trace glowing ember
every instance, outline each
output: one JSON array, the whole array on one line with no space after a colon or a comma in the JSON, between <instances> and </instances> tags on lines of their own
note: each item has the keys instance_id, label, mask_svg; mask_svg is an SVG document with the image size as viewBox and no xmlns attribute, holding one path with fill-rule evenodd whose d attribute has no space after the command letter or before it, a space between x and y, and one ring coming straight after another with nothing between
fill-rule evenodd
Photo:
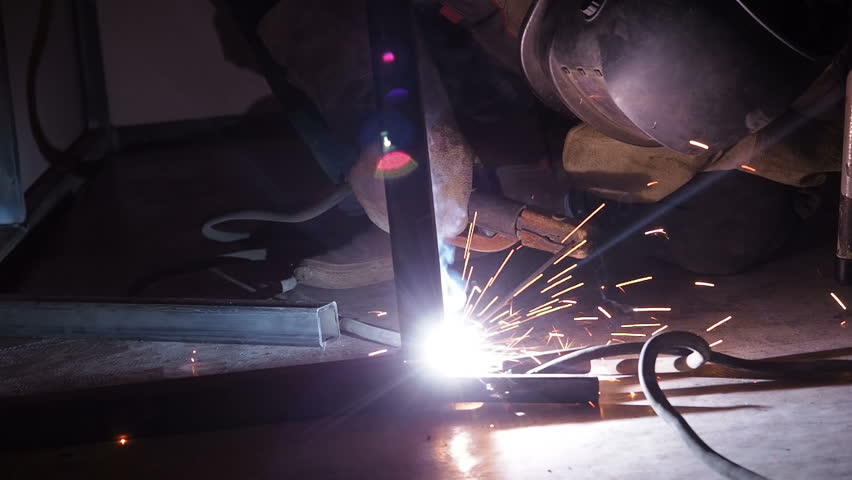
<instances>
[{"instance_id":1,"label":"glowing ember","mask_svg":"<svg viewBox=\"0 0 852 480\"><path fill-rule=\"evenodd\" d=\"M648 236L649 235L662 235L668 237L667 232L662 228L657 228L644 232L644 235Z\"/></svg>"},{"instance_id":2,"label":"glowing ember","mask_svg":"<svg viewBox=\"0 0 852 480\"><path fill-rule=\"evenodd\" d=\"M129 442L129 440L127 436L123 435L118 438L117 442L120 446L124 446L128 444Z\"/></svg>"},{"instance_id":3,"label":"glowing ember","mask_svg":"<svg viewBox=\"0 0 852 480\"><path fill-rule=\"evenodd\" d=\"M723 340L720 339L708 345L711 347L713 347L722 343L723 343Z\"/></svg>"},{"instance_id":4,"label":"glowing ember","mask_svg":"<svg viewBox=\"0 0 852 480\"><path fill-rule=\"evenodd\" d=\"M727 316L727 317L712 325L705 330L709 332L721 325L732 319L732 316Z\"/></svg>"},{"instance_id":5,"label":"glowing ember","mask_svg":"<svg viewBox=\"0 0 852 480\"><path fill-rule=\"evenodd\" d=\"M651 280L654 278L651 276L647 276L645 277L639 278L617 284L616 285L617 288L621 288L625 286L631 285Z\"/></svg>"},{"instance_id":6,"label":"glowing ember","mask_svg":"<svg viewBox=\"0 0 852 480\"><path fill-rule=\"evenodd\" d=\"M568 275L568 276L546 287L539 292L543 294L561 284L566 282L572 278L574 277L572 275Z\"/></svg>"},{"instance_id":7,"label":"glowing ember","mask_svg":"<svg viewBox=\"0 0 852 480\"><path fill-rule=\"evenodd\" d=\"M555 298L560 296L568 292L572 291L585 285L585 282L581 282L577 284L559 292L551 296L551 298Z\"/></svg>"},{"instance_id":8,"label":"glowing ember","mask_svg":"<svg viewBox=\"0 0 852 480\"><path fill-rule=\"evenodd\" d=\"M700 142L696 140L690 140L688 143L691 145L698 147L702 149L706 150L710 149L708 145L702 142Z\"/></svg>"},{"instance_id":9,"label":"glowing ember","mask_svg":"<svg viewBox=\"0 0 852 480\"><path fill-rule=\"evenodd\" d=\"M830 292L830 296L834 299L843 310L847 310L847 308L843 301L833 292Z\"/></svg>"},{"instance_id":10,"label":"glowing ember","mask_svg":"<svg viewBox=\"0 0 852 480\"><path fill-rule=\"evenodd\" d=\"M749 171L753 173L757 171L755 168L748 165L742 164L744 165L740 165L740 168L744 170Z\"/></svg>"},{"instance_id":11,"label":"glowing ember","mask_svg":"<svg viewBox=\"0 0 852 480\"><path fill-rule=\"evenodd\" d=\"M597 214L605 207L605 203L603 203L599 206L562 239L560 243L563 244L577 232L581 228L593 218Z\"/></svg>"},{"instance_id":12,"label":"glowing ember","mask_svg":"<svg viewBox=\"0 0 852 480\"><path fill-rule=\"evenodd\" d=\"M646 184L647 187L651 187L655 185L659 184L659 181L651 181Z\"/></svg>"},{"instance_id":13,"label":"glowing ember","mask_svg":"<svg viewBox=\"0 0 852 480\"><path fill-rule=\"evenodd\" d=\"M558 264L563 260L568 257L577 250L587 243L587 240L583 240L569 250L558 259L554 262L554 265Z\"/></svg>"},{"instance_id":14,"label":"glowing ember","mask_svg":"<svg viewBox=\"0 0 852 480\"><path fill-rule=\"evenodd\" d=\"M695 286L704 287L715 287L715 284L713 283L701 281L697 281L693 283Z\"/></svg>"},{"instance_id":15,"label":"glowing ember","mask_svg":"<svg viewBox=\"0 0 852 480\"><path fill-rule=\"evenodd\" d=\"M547 279L547 283L549 283L577 267L578 265L579 264L574 264L555 275L548 280Z\"/></svg>"},{"instance_id":16,"label":"glowing ember","mask_svg":"<svg viewBox=\"0 0 852 480\"><path fill-rule=\"evenodd\" d=\"M665 325L651 333L651 336L653 336L665 330L669 327L669 325Z\"/></svg>"},{"instance_id":17,"label":"glowing ember","mask_svg":"<svg viewBox=\"0 0 852 480\"><path fill-rule=\"evenodd\" d=\"M543 277L543 273L540 273L526 284L520 289L513 294L513 297L517 297L519 295L529 287Z\"/></svg>"}]
</instances>

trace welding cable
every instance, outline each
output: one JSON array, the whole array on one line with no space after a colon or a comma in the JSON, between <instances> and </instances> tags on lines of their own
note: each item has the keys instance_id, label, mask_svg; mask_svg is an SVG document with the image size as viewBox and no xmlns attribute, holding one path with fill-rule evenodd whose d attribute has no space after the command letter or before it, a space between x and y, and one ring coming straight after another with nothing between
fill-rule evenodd
<instances>
[{"instance_id":1,"label":"welding cable","mask_svg":"<svg viewBox=\"0 0 852 480\"><path fill-rule=\"evenodd\" d=\"M202 233L206 238L219 242L232 242L249 238L252 234L243 232L229 232L218 230L215 227L222 223L233 221L261 221L281 223L301 223L316 218L331 209L349 196L352 192L351 186L347 183L341 183L331 194L312 205L299 211L289 213L249 210L230 213L207 221L202 228Z\"/></svg>"},{"instance_id":2,"label":"welding cable","mask_svg":"<svg viewBox=\"0 0 852 480\"><path fill-rule=\"evenodd\" d=\"M686 332L667 332L651 338L644 345L641 351L639 361L640 369L639 378L646 399L656 414L672 426L693 453L703 462L722 476L734 480L766 480L766 477L752 471L728 459L714 450L706 444L668 400L657 382L655 367L658 355L677 349L688 349L694 352L687 357L687 364L694 369L711 360L712 353L708 343L700 336Z\"/></svg>"},{"instance_id":3,"label":"welding cable","mask_svg":"<svg viewBox=\"0 0 852 480\"><path fill-rule=\"evenodd\" d=\"M852 360L787 361L773 360L753 360L740 358L712 351L705 339L692 333L673 331L654 336L645 343L639 342L605 345L578 349L531 369L526 373L538 373L562 362L583 361L615 356L639 354L639 378L645 396L655 413L672 426L688 446L701 460L715 471L727 478L737 480L766 478L729 460L715 451L703 441L671 404L658 384L655 368L657 356L661 354L677 355L685 358L687 367L695 369L706 363L712 363L734 369L786 377L799 376L810 378L852 373Z\"/></svg>"},{"instance_id":4,"label":"welding cable","mask_svg":"<svg viewBox=\"0 0 852 480\"><path fill-rule=\"evenodd\" d=\"M340 327L341 331L361 338L367 340L389 346L399 348L401 345L400 334L395 331L379 327L349 318L340 318Z\"/></svg>"}]
</instances>

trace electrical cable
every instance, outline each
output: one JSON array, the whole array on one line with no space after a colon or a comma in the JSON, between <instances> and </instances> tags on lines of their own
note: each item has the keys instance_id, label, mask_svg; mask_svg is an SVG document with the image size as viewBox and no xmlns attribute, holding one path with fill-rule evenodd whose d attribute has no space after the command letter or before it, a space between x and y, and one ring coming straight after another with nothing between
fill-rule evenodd
<instances>
[{"instance_id":1,"label":"electrical cable","mask_svg":"<svg viewBox=\"0 0 852 480\"><path fill-rule=\"evenodd\" d=\"M208 239L220 242L232 242L249 238L252 234L243 232L227 232L215 229L219 224L231 221L262 221L282 223L301 223L317 217L331 209L349 196L352 192L351 186L347 183L341 183L331 194L312 205L301 210L290 213L256 210L248 210L235 212L214 218L206 222L202 228L202 234Z\"/></svg>"},{"instance_id":2,"label":"electrical cable","mask_svg":"<svg viewBox=\"0 0 852 480\"><path fill-rule=\"evenodd\" d=\"M580 349L558 357L532 369L526 373L538 373L562 362L583 361L615 356L639 354L639 378L645 396L655 413L671 425L695 455L713 470L726 478L737 480L757 480L765 477L733 462L717 452L705 443L667 399L657 380L655 369L657 356L661 354L677 355L686 358L686 365L693 369L698 368L706 363L712 363L735 369L782 376L804 376L808 377L844 374L852 374L852 360L785 361L744 359L712 351L708 343L700 336L687 332L673 331L660 334L643 343L638 342L597 346Z\"/></svg>"}]
</instances>

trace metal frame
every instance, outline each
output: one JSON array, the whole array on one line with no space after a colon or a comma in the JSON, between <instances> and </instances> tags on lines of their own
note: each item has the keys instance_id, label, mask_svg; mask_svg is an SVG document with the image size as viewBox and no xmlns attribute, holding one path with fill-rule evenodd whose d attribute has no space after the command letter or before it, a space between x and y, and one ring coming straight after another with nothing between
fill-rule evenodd
<instances>
[{"instance_id":1,"label":"metal frame","mask_svg":"<svg viewBox=\"0 0 852 480\"><path fill-rule=\"evenodd\" d=\"M380 115L383 136L376 135L375 141L390 139L397 149L408 154L412 160L405 172L386 172L385 177L385 188L402 348L409 357L418 357L418 352L414 351L425 323L438 321L443 313L443 302L440 265L426 128L420 94L417 49L411 2L396 0L371 0L367 3L375 97ZM391 53L389 62L383 58L385 53ZM391 95L391 91L405 93L401 96Z\"/></svg>"},{"instance_id":2,"label":"metal frame","mask_svg":"<svg viewBox=\"0 0 852 480\"><path fill-rule=\"evenodd\" d=\"M11 98L11 89L6 52L5 32L3 27L4 15L0 7L0 225L15 225L23 223L26 217L26 211L22 186L15 130L14 116Z\"/></svg>"}]
</instances>

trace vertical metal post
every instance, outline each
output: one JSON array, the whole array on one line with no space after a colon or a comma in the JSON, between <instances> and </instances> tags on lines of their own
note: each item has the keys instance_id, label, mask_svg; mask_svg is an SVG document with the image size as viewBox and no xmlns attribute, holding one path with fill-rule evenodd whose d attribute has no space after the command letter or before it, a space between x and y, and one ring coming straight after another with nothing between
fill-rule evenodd
<instances>
[{"instance_id":1,"label":"vertical metal post","mask_svg":"<svg viewBox=\"0 0 852 480\"><path fill-rule=\"evenodd\" d=\"M5 33L2 24L4 15L0 11L0 225L11 225L23 223L26 217L23 189L21 182L15 127L11 97L11 90L6 53Z\"/></svg>"},{"instance_id":2,"label":"vertical metal post","mask_svg":"<svg viewBox=\"0 0 852 480\"><path fill-rule=\"evenodd\" d=\"M844 132L842 154L841 177L841 190L838 229L838 238L836 256L836 268L835 272L837 281L843 284L852 284L852 70L849 71L846 83L846 104L844 116Z\"/></svg>"},{"instance_id":3,"label":"vertical metal post","mask_svg":"<svg viewBox=\"0 0 852 480\"><path fill-rule=\"evenodd\" d=\"M398 165L398 160L409 161L392 171L379 172L384 174L402 349L409 358L417 355L418 340L426 323L436 320L443 310L440 268L425 124L420 94L415 30L411 0L368 0L368 16L375 92L383 135L376 138L383 143L383 155L394 154L394 165Z\"/></svg>"}]
</instances>

